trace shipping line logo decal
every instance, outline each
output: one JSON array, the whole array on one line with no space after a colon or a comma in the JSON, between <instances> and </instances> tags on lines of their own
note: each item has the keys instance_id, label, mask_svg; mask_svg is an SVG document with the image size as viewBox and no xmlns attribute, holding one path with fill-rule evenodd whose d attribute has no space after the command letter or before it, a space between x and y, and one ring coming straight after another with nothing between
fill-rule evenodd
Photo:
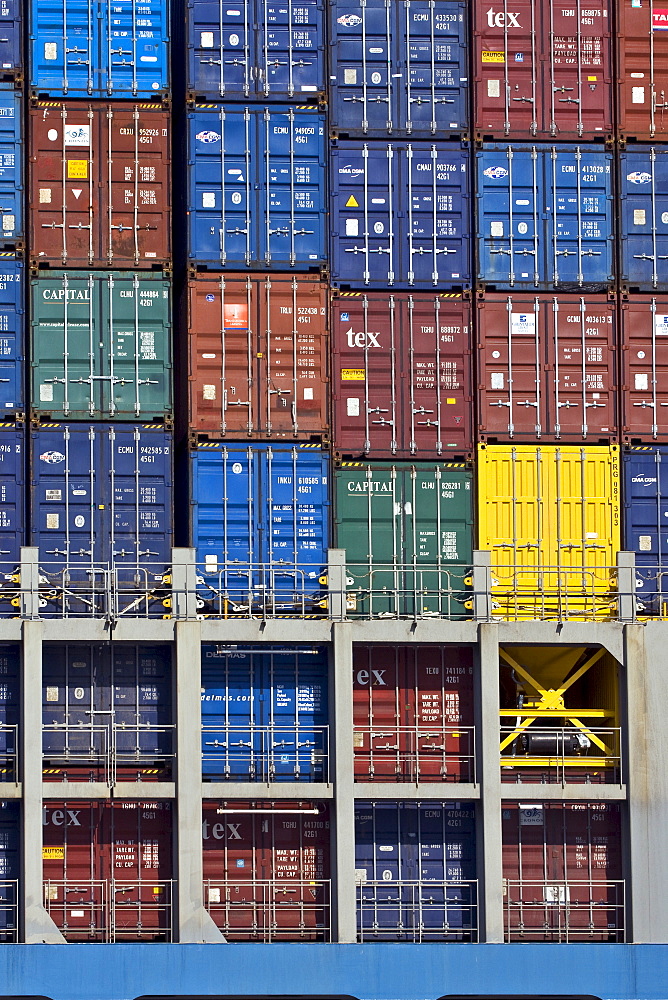
<instances>
[{"instance_id":1,"label":"shipping line logo decal","mask_svg":"<svg viewBox=\"0 0 668 1000\"><path fill-rule=\"evenodd\" d=\"M668 9L654 9L652 12L652 30L668 30Z\"/></svg>"},{"instance_id":2,"label":"shipping line logo decal","mask_svg":"<svg viewBox=\"0 0 668 1000\"><path fill-rule=\"evenodd\" d=\"M627 180L635 184L645 184L651 182L652 178L651 174L644 172L638 171L634 171L627 175Z\"/></svg>"},{"instance_id":3,"label":"shipping line logo decal","mask_svg":"<svg viewBox=\"0 0 668 1000\"><path fill-rule=\"evenodd\" d=\"M221 135L214 131L205 130L200 132L195 136L197 140L203 143L214 143L220 140Z\"/></svg>"},{"instance_id":4,"label":"shipping line logo decal","mask_svg":"<svg viewBox=\"0 0 668 1000\"><path fill-rule=\"evenodd\" d=\"M346 175L355 177L363 175L364 171L363 167L353 167L350 163L339 168L338 173L341 175Z\"/></svg>"},{"instance_id":5,"label":"shipping line logo decal","mask_svg":"<svg viewBox=\"0 0 668 1000\"><path fill-rule=\"evenodd\" d=\"M342 16L337 19L337 23L347 27L356 27L362 23L362 18L358 15L352 14Z\"/></svg>"},{"instance_id":6,"label":"shipping line logo decal","mask_svg":"<svg viewBox=\"0 0 668 1000\"><path fill-rule=\"evenodd\" d=\"M57 451L48 451L41 454L40 457L41 460L50 464L57 464L65 460L65 455Z\"/></svg>"},{"instance_id":7,"label":"shipping line logo decal","mask_svg":"<svg viewBox=\"0 0 668 1000\"><path fill-rule=\"evenodd\" d=\"M641 475L640 476L632 477L632 483L636 484L649 485L655 484L658 478Z\"/></svg>"},{"instance_id":8,"label":"shipping line logo decal","mask_svg":"<svg viewBox=\"0 0 668 1000\"><path fill-rule=\"evenodd\" d=\"M483 171L484 175L490 178L495 179L499 179L508 176L508 170L500 166L494 166L488 168Z\"/></svg>"}]
</instances>

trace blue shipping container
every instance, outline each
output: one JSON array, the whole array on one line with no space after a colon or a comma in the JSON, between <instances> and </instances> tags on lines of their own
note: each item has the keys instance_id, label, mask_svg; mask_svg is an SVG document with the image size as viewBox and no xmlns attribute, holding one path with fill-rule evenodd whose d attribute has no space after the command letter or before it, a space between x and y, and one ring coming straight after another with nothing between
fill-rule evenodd
<instances>
[{"instance_id":1,"label":"blue shipping container","mask_svg":"<svg viewBox=\"0 0 668 1000\"><path fill-rule=\"evenodd\" d=\"M0 77L18 79L23 76L22 27L23 5L21 0L0 0Z\"/></svg>"},{"instance_id":2,"label":"blue shipping container","mask_svg":"<svg viewBox=\"0 0 668 1000\"><path fill-rule=\"evenodd\" d=\"M309 609L320 597L319 578L325 570L329 540L330 502L328 459L325 452L310 446L200 444L192 456L191 503L192 543L196 548L201 597L217 614L266 608L302 612Z\"/></svg>"},{"instance_id":3,"label":"blue shipping container","mask_svg":"<svg viewBox=\"0 0 668 1000\"><path fill-rule=\"evenodd\" d=\"M23 172L24 158L23 135L23 110L21 94L11 84L3 82L0 86L0 214L1 218L0 247L7 249L14 248L21 243L24 236L23 221Z\"/></svg>"},{"instance_id":4,"label":"blue shipping container","mask_svg":"<svg viewBox=\"0 0 668 1000\"><path fill-rule=\"evenodd\" d=\"M171 653L168 647L129 645L58 644L43 646L43 724L43 752L51 765L58 765L61 781L65 775L71 780L88 780L92 762L114 746L116 775L148 780L141 771L149 759L155 766L150 769L152 777L168 778L172 741L169 727L172 722L171 703Z\"/></svg>"},{"instance_id":5,"label":"blue shipping container","mask_svg":"<svg viewBox=\"0 0 668 1000\"><path fill-rule=\"evenodd\" d=\"M340 141L331 148L331 271L333 284L353 288L428 289L460 289L471 285L469 170L469 152L459 143L389 143L380 141L368 144L357 141Z\"/></svg>"},{"instance_id":6,"label":"blue shipping container","mask_svg":"<svg viewBox=\"0 0 668 1000\"><path fill-rule=\"evenodd\" d=\"M324 93L325 83L324 0L242 0L234 5L222 0L191 0L187 5L188 89L191 94L213 100L230 99L249 99L303 100Z\"/></svg>"},{"instance_id":7,"label":"blue shipping container","mask_svg":"<svg viewBox=\"0 0 668 1000\"><path fill-rule=\"evenodd\" d=\"M119 589L127 593L120 601L128 614L134 605L141 616L148 602L164 598L162 580L170 565L172 541L172 434L152 425L50 424L31 431L31 501L32 507L31 544L39 548L41 578L51 586L56 608L62 614L62 587L66 583L81 592L81 600L94 602L90 589L95 585L100 602L108 600L108 584L101 571L111 566ZM91 605L88 614L102 612ZM70 597L78 607L77 597ZM157 613L165 611L159 604Z\"/></svg>"},{"instance_id":8,"label":"blue shipping container","mask_svg":"<svg viewBox=\"0 0 668 1000\"><path fill-rule=\"evenodd\" d=\"M169 5L161 0L114 0L113 4L105 0L30 0L30 87L39 96L108 98L115 97L153 97L165 94L169 86Z\"/></svg>"},{"instance_id":9,"label":"blue shipping container","mask_svg":"<svg viewBox=\"0 0 668 1000\"><path fill-rule=\"evenodd\" d=\"M612 170L613 154L590 147L496 143L486 145L476 154L478 169L478 278L481 283L497 289L551 289L556 286L566 290L601 290L614 280Z\"/></svg>"},{"instance_id":10,"label":"blue shipping container","mask_svg":"<svg viewBox=\"0 0 668 1000\"><path fill-rule=\"evenodd\" d=\"M189 213L189 237L188 254L191 261L217 267L298 270L316 269L325 262L325 116L312 110L278 106L249 108L229 106L215 108L198 108L188 115Z\"/></svg>"},{"instance_id":11,"label":"blue shipping container","mask_svg":"<svg viewBox=\"0 0 668 1000\"><path fill-rule=\"evenodd\" d=\"M18 882L20 871L20 802L0 801L0 943L16 942L18 933Z\"/></svg>"},{"instance_id":12,"label":"blue shipping container","mask_svg":"<svg viewBox=\"0 0 668 1000\"><path fill-rule=\"evenodd\" d=\"M24 410L24 263L11 252L1 252L0 257L0 416L14 416Z\"/></svg>"},{"instance_id":13,"label":"blue shipping container","mask_svg":"<svg viewBox=\"0 0 668 1000\"><path fill-rule=\"evenodd\" d=\"M636 566L636 595L639 602L639 613L659 614L668 599L668 446L635 446L622 451L624 475L624 549L635 552Z\"/></svg>"},{"instance_id":14,"label":"blue shipping container","mask_svg":"<svg viewBox=\"0 0 668 1000\"><path fill-rule=\"evenodd\" d=\"M0 727L0 781L17 781L16 765L17 743L20 705L20 654L18 646L2 645L0 649ZM0 911L0 935L2 930L2 915ZM0 910L2 897L0 889Z\"/></svg>"},{"instance_id":15,"label":"blue shipping container","mask_svg":"<svg viewBox=\"0 0 668 1000\"><path fill-rule=\"evenodd\" d=\"M668 151L664 146L634 145L620 152L620 180L621 220L620 231L621 253L621 281L638 290L655 291L668 291L668 270L665 263L668 258Z\"/></svg>"},{"instance_id":16,"label":"blue shipping container","mask_svg":"<svg viewBox=\"0 0 668 1000\"><path fill-rule=\"evenodd\" d=\"M0 513L0 617L16 617L18 604L20 600L16 588L18 577L17 571L20 563L20 547L26 544L25 536L24 469L24 433L13 424L0 424L0 498L2 502Z\"/></svg>"},{"instance_id":17,"label":"blue shipping container","mask_svg":"<svg viewBox=\"0 0 668 1000\"><path fill-rule=\"evenodd\" d=\"M208 780L267 781L327 781L328 661L326 649L309 647L256 647L204 645L202 649L202 753L204 778Z\"/></svg>"},{"instance_id":18,"label":"blue shipping container","mask_svg":"<svg viewBox=\"0 0 668 1000\"><path fill-rule=\"evenodd\" d=\"M356 807L356 850L355 865L358 875L358 930L361 940L435 941L449 939L469 940L477 923L475 885L476 861L474 805L451 802L416 803L387 801L358 803Z\"/></svg>"},{"instance_id":19,"label":"blue shipping container","mask_svg":"<svg viewBox=\"0 0 668 1000\"><path fill-rule=\"evenodd\" d=\"M351 135L416 138L465 132L468 126L468 75L467 4L453 0L443 0L437 5L429 0L406 0L402 3L388 3L384 0L335 0L331 4L331 29L330 128Z\"/></svg>"}]
</instances>

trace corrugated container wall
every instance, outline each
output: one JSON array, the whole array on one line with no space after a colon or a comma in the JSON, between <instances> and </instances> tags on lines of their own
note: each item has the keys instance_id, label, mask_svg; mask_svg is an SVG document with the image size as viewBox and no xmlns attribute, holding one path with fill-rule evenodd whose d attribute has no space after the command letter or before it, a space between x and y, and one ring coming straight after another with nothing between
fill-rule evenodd
<instances>
[{"instance_id":1,"label":"corrugated container wall","mask_svg":"<svg viewBox=\"0 0 668 1000\"><path fill-rule=\"evenodd\" d=\"M620 205L621 223L620 232L621 262L620 281L635 291L668 291L665 262L668 256L668 150L659 146L635 145L619 152L620 176Z\"/></svg>"},{"instance_id":2,"label":"corrugated container wall","mask_svg":"<svg viewBox=\"0 0 668 1000\"><path fill-rule=\"evenodd\" d=\"M614 221L612 178L613 154L587 146L511 144L486 144L477 153L477 206L478 280L493 289L543 290L604 291L614 280Z\"/></svg>"},{"instance_id":3,"label":"corrugated container wall","mask_svg":"<svg viewBox=\"0 0 668 1000\"><path fill-rule=\"evenodd\" d=\"M24 264L21 258L10 252L1 252L0 257L0 415L5 418L14 418L25 412L24 388L25 329L24 286Z\"/></svg>"},{"instance_id":4,"label":"corrugated container wall","mask_svg":"<svg viewBox=\"0 0 668 1000\"><path fill-rule=\"evenodd\" d=\"M620 307L622 356L621 425L623 440L634 444L668 441L668 302L661 298L635 294L621 299Z\"/></svg>"},{"instance_id":5,"label":"corrugated container wall","mask_svg":"<svg viewBox=\"0 0 668 1000\"><path fill-rule=\"evenodd\" d=\"M478 432L480 441L553 441L598 443L617 440L617 312L615 300L602 295L533 295L518 293L504 295L496 293L478 299Z\"/></svg>"},{"instance_id":6,"label":"corrugated container wall","mask_svg":"<svg viewBox=\"0 0 668 1000\"><path fill-rule=\"evenodd\" d=\"M139 9L136 3L107 3L91 0L32 0L26 4L30 13L30 86L34 95L41 96L93 98L99 100L114 98L161 98L166 96L169 85L169 5L159 0L145 0Z\"/></svg>"},{"instance_id":7,"label":"corrugated container wall","mask_svg":"<svg viewBox=\"0 0 668 1000\"><path fill-rule=\"evenodd\" d=\"M642 141L664 140L668 138L668 105L666 101L668 84L668 16L665 8L640 3L636 0L616 0L618 77L617 102L617 130L620 139L636 139Z\"/></svg>"},{"instance_id":8,"label":"corrugated container wall","mask_svg":"<svg viewBox=\"0 0 668 1000\"><path fill-rule=\"evenodd\" d=\"M20 604L20 591L17 571L20 563L20 548L27 543L26 534L25 463L24 436L23 429L9 423L0 424L0 499L2 503L0 511L0 547L2 554L0 565L0 616L15 618Z\"/></svg>"},{"instance_id":9,"label":"corrugated container wall","mask_svg":"<svg viewBox=\"0 0 668 1000\"><path fill-rule=\"evenodd\" d=\"M44 781L141 781L170 780L172 773L171 650L158 645L151 647L116 643L110 644L45 644L43 651L42 702Z\"/></svg>"},{"instance_id":10,"label":"corrugated container wall","mask_svg":"<svg viewBox=\"0 0 668 1000\"><path fill-rule=\"evenodd\" d=\"M620 476L618 447L533 445L479 445L477 459L478 483L478 545L491 553L495 616L514 618L576 617L580 612L586 617L615 617L617 598L612 581L620 544Z\"/></svg>"},{"instance_id":11,"label":"corrugated container wall","mask_svg":"<svg viewBox=\"0 0 668 1000\"><path fill-rule=\"evenodd\" d=\"M130 266L148 268L171 264L171 115L156 105L125 102L35 102L30 109L30 254L33 265L117 267Z\"/></svg>"},{"instance_id":12,"label":"corrugated container wall","mask_svg":"<svg viewBox=\"0 0 668 1000\"><path fill-rule=\"evenodd\" d=\"M10 83L0 83L0 215L1 219L0 246L5 249L16 249L22 246L24 237L23 202L24 181L23 100L20 92Z\"/></svg>"},{"instance_id":13,"label":"corrugated container wall","mask_svg":"<svg viewBox=\"0 0 668 1000\"><path fill-rule=\"evenodd\" d=\"M335 472L336 517L335 546L347 550L347 606L350 614L364 617L430 615L445 617L459 617L467 614L464 605L467 578L472 557L473 523L472 474L466 466L447 463L377 463L345 462Z\"/></svg>"},{"instance_id":14,"label":"corrugated container wall","mask_svg":"<svg viewBox=\"0 0 668 1000\"><path fill-rule=\"evenodd\" d=\"M32 413L42 417L70 420L167 420L172 417L173 397L172 384L170 282L162 273L58 270L42 272L31 280Z\"/></svg>"},{"instance_id":15,"label":"corrugated container wall","mask_svg":"<svg viewBox=\"0 0 668 1000\"><path fill-rule=\"evenodd\" d=\"M68 942L108 942L167 941L171 939L172 875L172 803L163 801L127 801L121 802L46 801L43 808L43 869L45 908Z\"/></svg>"},{"instance_id":16,"label":"corrugated container wall","mask_svg":"<svg viewBox=\"0 0 668 1000\"><path fill-rule=\"evenodd\" d=\"M204 781L328 781L328 660L326 647L258 647L207 645L202 647L202 755Z\"/></svg>"},{"instance_id":17,"label":"corrugated container wall","mask_svg":"<svg viewBox=\"0 0 668 1000\"><path fill-rule=\"evenodd\" d=\"M473 651L471 647L447 646L366 646L355 644L353 648L353 685L354 769L356 782L473 782L475 772L474 737Z\"/></svg>"},{"instance_id":18,"label":"corrugated container wall","mask_svg":"<svg viewBox=\"0 0 668 1000\"><path fill-rule=\"evenodd\" d=\"M10 81L21 82L23 78L23 5L22 0L4 0L0 6L0 78Z\"/></svg>"},{"instance_id":19,"label":"corrugated container wall","mask_svg":"<svg viewBox=\"0 0 668 1000\"><path fill-rule=\"evenodd\" d=\"M188 114L188 258L193 264L219 268L297 271L317 270L326 263L325 211L325 116L312 108L268 106L200 105Z\"/></svg>"},{"instance_id":20,"label":"corrugated container wall","mask_svg":"<svg viewBox=\"0 0 668 1000\"><path fill-rule=\"evenodd\" d=\"M191 538L196 550L201 600L212 610L225 616L253 608L267 607L299 614L312 610L320 598L320 582L328 557L330 512L329 463L326 453L311 445L208 445L201 443L191 456Z\"/></svg>"},{"instance_id":21,"label":"corrugated container wall","mask_svg":"<svg viewBox=\"0 0 668 1000\"><path fill-rule=\"evenodd\" d=\"M485 0L476 0L473 4L474 32L474 131L485 138L599 140L610 139L613 129L613 70L612 13L605 0L594 0L586 6L555 0L521 0L511 6L490 4Z\"/></svg>"},{"instance_id":22,"label":"corrugated container wall","mask_svg":"<svg viewBox=\"0 0 668 1000\"><path fill-rule=\"evenodd\" d=\"M382 141L368 142L340 140L330 147L330 189L331 282L335 286L345 288L433 289L452 290L467 288L471 283L471 267L469 151L460 143L392 142Z\"/></svg>"},{"instance_id":23,"label":"corrugated container wall","mask_svg":"<svg viewBox=\"0 0 668 1000\"><path fill-rule=\"evenodd\" d=\"M338 292L332 300L332 361L333 445L339 456L381 458L408 458L467 457L473 448L471 305L458 293L411 294L374 292Z\"/></svg>"},{"instance_id":24,"label":"corrugated container wall","mask_svg":"<svg viewBox=\"0 0 668 1000\"><path fill-rule=\"evenodd\" d=\"M318 100L325 96L325 0L302 0L298 3L278 3L273 0L244 0L232 5L223 0L192 0L187 5L187 88L189 98L200 97L211 100Z\"/></svg>"},{"instance_id":25,"label":"corrugated container wall","mask_svg":"<svg viewBox=\"0 0 668 1000\"><path fill-rule=\"evenodd\" d=\"M665 615L667 606L668 577L668 447L638 446L624 451L623 456L624 488L624 544L626 549L635 553L636 566L635 579L640 615Z\"/></svg>"},{"instance_id":26,"label":"corrugated container wall","mask_svg":"<svg viewBox=\"0 0 668 1000\"><path fill-rule=\"evenodd\" d=\"M321 439L329 437L329 390L328 285L309 276L272 274L263 276L225 273L217 275L199 274L188 283L189 389L189 427L191 434L223 439L231 437Z\"/></svg>"},{"instance_id":27,"label":"corrugated container wall","mask_svg":"<svg viewBox=\"0 0 668 1000\"><path fill-rule=\"evenodd\" d=\"M426 0L407 0L403 3L389 4L382 0L334 0L330 4L330 128L338 134L402 138L460 136L468 130L468 12L466 3L449 0L436 5Z\"/></svg>"}]
</instances>

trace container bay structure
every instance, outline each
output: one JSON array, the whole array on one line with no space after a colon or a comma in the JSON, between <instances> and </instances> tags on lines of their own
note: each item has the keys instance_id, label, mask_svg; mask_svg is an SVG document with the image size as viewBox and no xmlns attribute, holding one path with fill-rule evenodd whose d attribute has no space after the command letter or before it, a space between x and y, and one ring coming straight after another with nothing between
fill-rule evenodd
<instances>
[{"instance_id":1,"label":"container bay structure","mask_svg":"<svg viewBox=\"0 0 668 1000\"><path fill-rule=\"evenodd\" d=\"M642 0L498 4L472 0L112 0L3 0L0 12L0 995L68 1000L133 1000L140 997L347 997L375 1000L510 996L666 1000L668 993L666 717L668 425L668 12Z\"/></svg>"}]
</instances>

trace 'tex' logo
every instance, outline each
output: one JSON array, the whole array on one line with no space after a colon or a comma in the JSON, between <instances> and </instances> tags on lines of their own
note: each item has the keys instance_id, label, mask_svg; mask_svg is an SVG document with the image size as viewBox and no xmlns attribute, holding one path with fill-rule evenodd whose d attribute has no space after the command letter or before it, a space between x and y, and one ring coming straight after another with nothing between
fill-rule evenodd
<instances>
[{"instance_id":1,"label":"'tex' logo","mask_svg":"<svg viewBox=\"0 0 668 1000\"><path fill-rule=\"evenodd\" d=\"M522 28L518 20L519 12L514 13L508 12L494 12L491 7L487 13L487 20L490 27L509 27Z\"/></svg>"}]
</instances>

